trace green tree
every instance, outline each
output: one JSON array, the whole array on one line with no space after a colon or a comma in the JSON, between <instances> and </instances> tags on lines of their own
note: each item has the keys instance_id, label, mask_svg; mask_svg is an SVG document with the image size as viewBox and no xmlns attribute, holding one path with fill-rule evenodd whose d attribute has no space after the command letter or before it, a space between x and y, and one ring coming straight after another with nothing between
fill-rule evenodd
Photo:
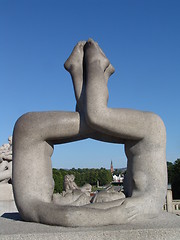
<instances>
[{"instance_id":1,"label":"green tree","mask_svg":"<svg viewBox=\"0 0 180 240\"><path fill-rule=\"evenodd\" d=\"M80 187L87 183L91 184L93 186L97 184L97 181L99 181L101 186L109 184L112 180L112 176L110 170L104 169L106 168L96 169L87 169L89 168L81 169L79 168L77 169L74 168L69 170L61 169L53 169L53 176L55 185L54 190L55 193L61 193L63 190L63 183L65 175L69 174L73 174L75 176L75 180L76 184Z\"/></svg>"},{"instance_id":2,"label":"green tree","mask_svg":"<svg viewBox=\"0 0 180 240\"><path fill-rule=\"evenodd\" d=\"M62 173L58 170L57 169L53 169L53 173L54 185L54 193L61 193L63 190L63 177Z\"/></svg>"},{"instance_id":3,"label":"green tree","mask_svg":"<svg viewBox=\"0 0 180 240\"><path fill-rule=\"evenodd\" d=\"M173 167L172 176L172 181L171 183L172 187L173 199L180 199L180 159L177 159L174 163Z\"/></svg>"},{"instance_id":4,"label":"green tree","mask_svg":"<svg viewBox=\"0 0 180 240\"><path fill-rule=\"evenodd\" d=\"M171 184L172 183L173 171L174 166L172 162L167 162L168 178L168 184Z\"/></svg>"},{"instance_id":5,"label":"green tree","mask_svg":"<svg viewBox=\"0 0 180 240\"><path fill-rule=\"evenodd\" d=\"M101 168L98 175L99 181L101 186L106 185L112 181L112 175L110 171L111 170L106 170L105 168Z\"/></svg>"},{"instance_id":6,"label":"green tree","mask_svg":"<svg viewBox=\"0 0 180 240\"><path fill-rule=\"evenodd\" d=\"M98 178L98 170L93 168L94 169L90 169L90 184L94 186L95 185L97 184Z\"/></svg>"}]
</instances>

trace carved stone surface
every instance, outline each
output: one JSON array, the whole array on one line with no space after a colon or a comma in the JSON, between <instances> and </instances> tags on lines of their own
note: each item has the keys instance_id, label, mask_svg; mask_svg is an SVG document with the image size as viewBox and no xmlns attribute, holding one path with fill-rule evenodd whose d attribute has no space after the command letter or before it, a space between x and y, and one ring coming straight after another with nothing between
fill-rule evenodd
<instances>
[{"instance_id":1,"label":"carved stone surface","mask_svg":"<svg viewBox=\"0 0 180 240\"><path fill-rule=\"evenodd\" d=\"M0 184L0 203L1 205L1 201L12 201L14 200L12 188L12 184Z\"/></svg>"},{"instance_id":2,"label":"carved stone surface","mask_svg":"<svg viewBox=\"0 0 180 240\"><path fill-rule=\"evenodd\" d=\"M64 180L64 190L61 194L55 193L57 194L53 194L53 202L60 205L80 206L91 203L90 202L92 197L91 198L90 194L92 187L90 184L85 184L84 186L80 187L79 188L75 182L74 183L75 177L72 173L71 175L65 175Z\"/></svg>"},{"instance_id":3,"label":"carved stone surface","mask_svg":"<svg viewBox=\"0 0 180 240\"><path fill-rule=\"evenodd\" d=\"M165 200L167 185L166 150L166 131L162 119L154 113L121 108L115 109L107 107L108 95L107 81L114 69L98 45L91 38L86 42L78 42L69 58L65 63L65 68L70 72L73 82L77 104L76 108L76 112L64 112L60 111L52 112L35 112L27 113L20 117L16 123L14 128L13 139L13 185L16 204L22 218L27 221L38 222L51 225L72 226L96 226L114 224L120 224L145 221L145 219L157 217L161 212ZM89 138L107 142L125 144L125 152L128 159L127 172L124 186L126 198L115 200L109 196L109 201L103 202L88 203L80 198L80 202L86 202L80 206L63 205L57 204L53 197L53 193L54 185L52 176L51 157L53 150L53 145L76 141Z\"/></svg>"},{"instance_id":4,"label":"carved stone surface","mask_svg":"<svg viewBox=\"0 0 180 240\"><path fill-rule=\"evenodd\" d=\"M12 177L12 139L11 135L8 139L9 143L5 144L3 144L0 148L0 184L5 183L7 183L11 181Z\"/></svg>"},{"instance_id":5,"label":"carved stone surface","mask_svg":"<svg viewBox=\"0 0 180 240\"><path fill-rule=\"evenodd\" d=\"M61 195L60 193L53 194L53 202L56 204L61 205L82 206L91 203L102 203L111 201L116 200L120 200L120 199L124 200L125 196L122 192L119 192L115 191L113 187L109 189L98 192L93 196L90 195L92 187L90 184L86 184L82 187L78 187L74 181L76 177L72 174L70 175L66 175L64 179L64 190Z\"/></svg>"},{"instance_id":6,"label":"carved stone surface","mask_svg":"<svg viewBox=\"0 0 180 240\"><path fill-rule=\"evenodd\" d=\"M81 190L81 192L84 192L90 194L91 190L92 190L92 186L89 184L85 184L84 186L80 187L78 187L74 180L75 180L75 176L72 174L70 175L65 175L64 182L64 188L65 192L76 190Z\"/></svg>"},{"instance_id":7,"label":"carved stone surface","mask_svg":"<svg viewBox=\"0 0 180 240\"><path fill-rule=\"evenodd\" d=\"M12 144L12 139L11 135L8 139L8 142L10 143L3 144L0 148L0 216L5 213L10 212L17 212L17 209L15 205L13 193L12 188Z\"/></svg>"},{"instance_id":8,"label":"carved stone surface","mask_svg":"<svg viewBox=\"0 0 180 240\"><path fill-rule=\"evenodd\" d=\"M18 214L4 214L3 217L0 217L0 239L3 240L50 240L54 239L69 240L109 240L111 239L116 240L128 240L132 239L139 240L179 240L180 232L180 217L173 214L166 213L162 215L155 219L147 219L140 223L133 223L118 225L101 226L89 227L68 228L59 226L50 226L42 224L33 223L25 222L21 221Z\"/></svg>"}]
</instances>

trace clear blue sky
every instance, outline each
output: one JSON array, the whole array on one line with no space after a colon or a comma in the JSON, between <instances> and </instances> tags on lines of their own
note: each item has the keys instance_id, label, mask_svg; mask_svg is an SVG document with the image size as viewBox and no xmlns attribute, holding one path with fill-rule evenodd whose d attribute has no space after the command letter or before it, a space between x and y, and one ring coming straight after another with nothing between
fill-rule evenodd
<instances>
[{"instance_id":1,"label":"clear blue sky","mask_svg":"<svg viewBox=\"0 0 180 240\"><path fill-rule=\"evenodd\" d=\"M23 113L31 111L61 110L74 111L75 101L70 74L64 70L63 65L76 43L80 40L87 40L90 36L97 41L117 71L111 78L108 85L109 89L109 107L117 107L130 108L155 112L161 116L165 123L167 130L167 160L173 162L180 157L180 99L179 95L180 89L180 0L168 0L93 0L89 1L81 0L72 1L48 0L0 0L0 101L1 105L0 130L0 145L7 142L7 138L12 134L14 123ZM80 142L57 146L53 156L53 166L58 168L109 167L112 159L115 168L126 166L126 158L123 151L123 146L98 142L91 140L80 141Z\"/></svg>"}]
</instances>

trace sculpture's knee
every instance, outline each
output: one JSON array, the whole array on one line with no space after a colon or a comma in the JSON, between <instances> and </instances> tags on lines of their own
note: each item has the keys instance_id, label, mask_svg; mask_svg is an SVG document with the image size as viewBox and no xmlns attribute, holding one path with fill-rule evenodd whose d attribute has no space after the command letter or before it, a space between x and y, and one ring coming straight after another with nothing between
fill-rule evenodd
<instances>
[{"instance_id":1,"label":"sculpture's knee","mask_svg":"<svg viewBox=\"0 0 180 240\"><path fill-rule=\"evenodd\" d=\"M155 141L161 139L161 143L162 141L162 140L166 141L166 130L163 120L162 121L161 117L154 113L148 113L147 118L148 123L150 132L151 137L152 136L154 136L154 139Z\"/></svg>"},{"instance_id":2,"label":"sculpture's knee","mask_svg":"<svg viewBox=\"0 0 180 240\"><path fill-rule=\"evenodd\" d=\"M97 106L96 109L94 106L90 106L87 111L86 116L86 120L89 126L95 129L101 127L103 124L104 119L106 119L106 107L101 107Z\"/></svg>"},{"instance_id":3,"label":"sculpture's knee","mask_svg":"<svg viewBox=\"0 0 180 240\"><path fill-rule=\"evenodd\" d=\"M21 136L33 135L33 134L37 133L38 129L38 126L36 118L36 113L30 112L27 113L22 115L17 121L14 128L14 136L15 138Z\"/></svg>"},{"instance_id":4,"label":"sculpture's knee","mask_svg":"<svg viewBox=\"0 0 180 240\"><path fill-rule=\"evenodd\" d=\"M39 214L38 210L40 206L39 201L39 200L28 198L30 199L24 198L25 200L21 204L17 206L18 208L19 213L23 220L31 222L39 222ZM41 204L42 205L43 201Z\"/></svg>"},{"instance_id":5,"label":"sculpture's knee","mask_svg":"<svg viewBox=\"0 0 180 240\"><path fill-rule=\"evenodd\" d=\"M39 222L38 212L37 209L36 204L31 203L33 202L27 201L26 203L22 203L24 204L19 207L18 206L18 210L22 219L25 221L32 222Z\"/></svg>"},{"instance_id":6,"label":"sculpture's knee","mask_svg":"<svg viewBox=\"0 0 180 240\"><path fill-rule=\"evenodd\" d=\"M154 123L163 133L166 132L165 126L163 121L159 115L155 114L153 114L153 119Z\"/></svg>"}]
</instances>

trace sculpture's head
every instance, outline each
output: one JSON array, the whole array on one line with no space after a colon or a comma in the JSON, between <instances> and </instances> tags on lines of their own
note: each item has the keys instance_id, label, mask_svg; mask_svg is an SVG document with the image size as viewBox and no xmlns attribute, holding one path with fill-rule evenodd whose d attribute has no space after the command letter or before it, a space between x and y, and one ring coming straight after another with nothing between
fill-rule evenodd
<instances>
[{"instance_id":1,"label":"sculpture's head","mask_svg":"<svg viewBox=\"0 0 180 240\"><path fill-rule=\"evenodd\" d=\"M11 135L8 139L9 144L12 145L12 137Z\"/></svg>"},{"instance_id":2,"label":"sculpture's head","mask_svg":"<svg viewBox=\"0 0 180 240\"><path fill-rule=\"evenodd\" d=\"M71 175L65 175L64 179L66 183L67 182L74 182L75 177L72 173Z\"/></svg>"},{"instance_id":3,"label":"sculpture's head","mask_svg":"<svg viewBox=\"0 0 180 240\"><path fill-rule=\"evenodd\" d=\"M75 179L75 177L72 173L70 176L70 180L73 182Z\"/></svg>"}]
</instances>

